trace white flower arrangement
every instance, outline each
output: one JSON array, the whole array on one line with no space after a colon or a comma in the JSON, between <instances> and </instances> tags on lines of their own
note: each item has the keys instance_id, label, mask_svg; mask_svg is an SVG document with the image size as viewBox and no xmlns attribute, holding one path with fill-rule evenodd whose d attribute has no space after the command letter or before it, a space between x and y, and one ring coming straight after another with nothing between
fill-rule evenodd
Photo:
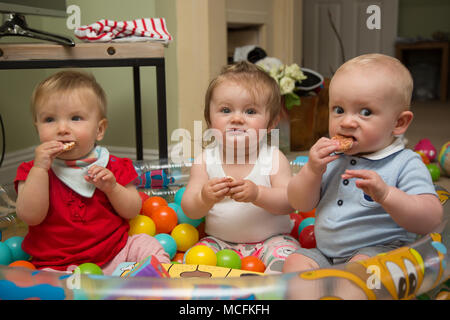
<instances>
[{"instance_id":1,"label":"white flower arrangement","mask_svg":"<svg viewBox=\"0 0 450 320\"><path fill-rule=\"evenodd\" d=\"M307 78L303 73L300 67L296 63L289 65L285 65L281 63L278 59L266 58L257 62L256 64L265 70L270 76L276 80L280 88L281 95L284 96L286 109L290 110L294 105L300 105L300 98L294 91L297 89L296 84Z\"/></svg>"}]
</instances>

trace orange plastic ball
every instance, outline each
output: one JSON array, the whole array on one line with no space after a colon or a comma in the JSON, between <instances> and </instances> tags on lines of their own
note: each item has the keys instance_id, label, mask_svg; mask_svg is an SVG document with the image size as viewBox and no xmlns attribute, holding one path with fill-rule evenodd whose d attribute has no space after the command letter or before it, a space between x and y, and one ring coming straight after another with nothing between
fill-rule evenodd
<instances>
[{"instance_id":1,"label":"orange plastic ball","mask_svg":"<svg viewBox=\"0 0 450 320\"><path fill-rule=\"evenodd\" d=\"M258 272L264 272L266 268L264 264L261 260L254 256L248 256L241 259L241 269L244 270Z\"/></svg>"},{"instance_id":2,"label":"orange plastic ball","mask_svg":"<svg viewBox=\"0 0 450 320\"><path fill-rule=\"evenodd\" d=\"M300 215L305 219L311 217L315 217L315 213L316 209L314 208L313 210L306 212L299 212Z\"/></svg>"},{"instance_id":3,"label":"orange plastic ball","mask_svg":"<svg viewBox=\"0 0 450 320\"><path fill-rule=\"evenodd\" d=\"M172 260L173 261L177 262L181 264L183 263L184 256L184 252L177 252Z\"/></svg>"},{"instance_id":4,"label":"orange plastic ball","mask_svg":"<svg viewBox=\"0 0 450 320\"><path fill-rule=\"evenodd\" d=\"M153 196L151 197L150 197L146 200L144 202L141 210L142 214L147 216L151 218L152 216L153 211L157 208L161 206L168 206L168 205L167 201L163 198L158 196Z\"/></svg>"},{"instance_id":5,"label":"orange plastic ball","mask_svg":"<svg viewBox=\"0 0 450 320\"><path fill-rule=\"evenodd\" d=\"M416 151L421 157L422 160L425 165L430 164L430 160L426 154L424 152L420 151Z\"/></svg>"},{"instance_id":6,"label":"orange plastic ball","mask_svg":"<svg viewBox=\"0 0 450 320\"><path fill-rule=\"evenodd\" d=\"M174 229L177 224L178 220L176 212L172 208L168 206L159 206L152 211L151 219L154 221L156 228L156 234L165 233L169 234Z\"/></svg>"},{"instance_id":7,"label":"orange plastic ball","mask_svg":"<svg viewBox=\"0 0 450 320\"><path fill-rule=\"evenodd\" d=\"M23 260L18 260L9 264L9 267L22 267L27 268L32 270L36 270L36 267L31 263L27 261Z\"/></svg>"}]
</instances>

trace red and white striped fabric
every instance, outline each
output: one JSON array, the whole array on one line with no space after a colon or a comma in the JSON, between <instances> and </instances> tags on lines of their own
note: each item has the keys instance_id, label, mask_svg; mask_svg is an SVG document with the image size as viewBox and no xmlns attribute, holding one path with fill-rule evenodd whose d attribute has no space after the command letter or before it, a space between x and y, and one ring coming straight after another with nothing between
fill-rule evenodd
<instances>
[{"instance_id":1,"label":"red and white striped fabric","mask_svg":"<svg viewBox=\"0 0 450 320\"><path fill-rule=\"evenodd\" d=\"M163 18L143 18L130 21L117 21L104 19L87 26L81 26L74 31L76 37L82 40L92 42L106 42L120 39L124 41L128 39L131 41L146 41L150 40L167 42L172 40L172 37L167 29L165 19Z\"/></svg>"}]
</instances>

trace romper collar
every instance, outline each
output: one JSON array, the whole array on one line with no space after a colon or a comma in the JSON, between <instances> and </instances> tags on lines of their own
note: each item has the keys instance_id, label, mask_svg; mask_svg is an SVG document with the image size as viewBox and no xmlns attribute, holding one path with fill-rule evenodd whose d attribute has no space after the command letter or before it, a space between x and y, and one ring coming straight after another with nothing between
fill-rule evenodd
<instances>
[{"instance_id":1,"label":"romper collar","mask_svg":"<svg viewBox=\"0 0 450 320\"><path fill-rule=\"evenodd\" d=\"M378 151L366 155L360 156L363 158L370 160L379 160L387 157L395 153L404 149L405 145L403 140L403 136L397 136L393 143L386 147Z\"/></svg>"}]
</instances>

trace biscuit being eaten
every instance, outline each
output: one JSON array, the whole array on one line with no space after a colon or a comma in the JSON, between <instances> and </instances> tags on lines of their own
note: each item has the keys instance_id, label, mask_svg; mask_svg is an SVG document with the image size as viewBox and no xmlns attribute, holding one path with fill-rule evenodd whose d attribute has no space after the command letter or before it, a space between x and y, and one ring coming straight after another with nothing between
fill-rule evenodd
<instances>
[{"instance_id":1,"label":"biscuit being eaten","mask_svg":"<svg viewBox=\"0 0 450 320\"><path fill-rule=\"evenodd\" d=\"M70 143L66 143L63 145L63 149L64 153L66 151L68 151L74 148L75 146L75 142L68 142Z\"/></svg>"},{"instance_id":2,"label":"biscuit being eaten","mask_svg":"<svg viewBox=\"0 0 450 320\"><path fill-rule=\"evenodd\" d=\"M234 178L230 176L226 176L225 178L230 182L232 182L236 180Z\"/></svg>"},{"instance_id":3,"label":"biscuit being eaten","mask_svg":"<svg viewBox=\"0 0 450 320\"><path fill-rule=\"evenodd\" d=\"M340 135L336 135L332 137L332 140L335 140L339 142L340 146L340 147L337 152L343 152L347 151L351 148L353 144L353 140L351 137L347 137Z\"/></svg>"}]
</instances>

